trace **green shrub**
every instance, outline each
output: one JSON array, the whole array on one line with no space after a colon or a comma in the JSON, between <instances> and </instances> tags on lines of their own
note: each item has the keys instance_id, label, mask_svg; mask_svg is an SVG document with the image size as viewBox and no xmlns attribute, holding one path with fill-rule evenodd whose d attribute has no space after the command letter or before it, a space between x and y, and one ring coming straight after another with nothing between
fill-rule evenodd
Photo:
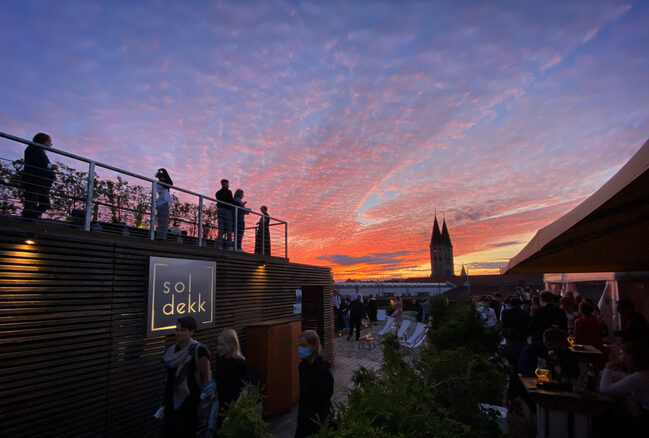
<instances>
[{"instance_id":1,"label":"green shrub","mask_svg":"<svg viewBox=\"0 0 649 438\"><path fill-rule=\"evenodd\" d=\"M227 405L223 415L223 422L221 426L218 430L216 436L220 438L238 438L242 437L253 438L268 438L272 436L267 432L267 423L262 419L260 405L261 407L262 397L257 389L251 386L246 386L238 400Z\"/></svg>"},{"instance_id":2,"label":"green shrub","mask_svg":"<svg viewBox=\"0 0 649 438\"><path fill-rule=\"evenodd\" d=\"M434 299L430 301L432 321L427 343L416 358L401 347L395 335L386 336L382 342L384 359L379 372L361 368L354 372L346 403L337 405L336 427L326 424L315 437L322 438L369 436L381 438L412 437L440 437L489 438L502 436L494 417L490 412L480 409L479 403L501 404L506 379L498 361L499 333L495 330L486 329L473 307L467 304L447 305L445 301Z\"/></svg>"}]
</instances>

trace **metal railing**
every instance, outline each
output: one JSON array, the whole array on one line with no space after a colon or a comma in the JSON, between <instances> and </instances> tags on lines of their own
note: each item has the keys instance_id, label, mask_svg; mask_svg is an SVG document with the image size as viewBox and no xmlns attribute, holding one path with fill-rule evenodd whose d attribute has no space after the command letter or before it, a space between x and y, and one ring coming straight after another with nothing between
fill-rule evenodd
<instances>
[{"instance_id":1,"label":"metal railing","mask_svg":"<svg viewBox=\"0 0 649 438\"><path fill-rule=\"evenodd\" d=\"M51 177L39 175L41 168L32 168L21 159L11 159L0 157L0 214L16 216L22 202L22 216L37 221L43 214L54 220L89 231L115 232L156 240L157 202L158 180L64 151L0 132L0 138L40 148L63 159L50 169ZM168 221L173 224L164 236L158 225L158 238L203 246L213 246L267 255L281 253L288 259L287 233L288 226L287 222L240 206L226 203L209 196L179 187L162 184L172 192L173 201ZM97 175L98 168L113 173L108 178L101 178ZM87 170L76 170L78 162L87 163ZM257 219L253 226L247 225L246 216ZM65 165L66 158L72 165Z\"/></svg>"}]
</instances>

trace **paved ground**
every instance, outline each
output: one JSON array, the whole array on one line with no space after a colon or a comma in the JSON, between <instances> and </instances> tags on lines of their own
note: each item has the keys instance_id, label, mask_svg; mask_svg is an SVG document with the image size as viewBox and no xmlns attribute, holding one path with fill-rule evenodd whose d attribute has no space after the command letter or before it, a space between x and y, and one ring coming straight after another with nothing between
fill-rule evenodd
<instances>
[{"instance_id":1,"label":"paved ground","mask_svg":"<svg viewBox=\"0 0 649 438\"><path fill-rule=\"evenodd\" d=\"M380 344L380 338L373 334L381 328L383 323L379 322L376 326L362 330L363 337L358 342L353 339L347 341L346 336L342 336L335 339L334 344L336 358L332 368L332 373L334 377L334 395L332 400L335 404L346 399L345 388L351 386L351 379L353 372L361 366L372 369L379 369L382 359L382 350ZM269 425L269 432L276 438L292 438L295 431L297 412L297 406L291 412L272 420Z\"/></svg>"},{"instance_id":2,"label":"paved ground","mask_svg":"<svg viewBox=\"0 0 649 438\"><path fill-rule=\"evenodd\" d=\"M363 336L360 341L351 340L347 341L346 336L341 336L335 339L334 344L336 358L332 368L332 373L334 377L334 391L333 402L343 402L346 397L345 388L350 387L352 374L360 366L372 369L378 369L382 361L382 348L380 344L381 337L374 334L383 327L383 321L376 324L378 325L362 330ZM510 413L509 422L510 433L520 438L531 438L535 436L535 417L524 404L521 404L518 414ZM270 421L268 430L276 438L292 438L295 432L297 412L297 405L291 412Z\"/></svg>"}]
</instances>

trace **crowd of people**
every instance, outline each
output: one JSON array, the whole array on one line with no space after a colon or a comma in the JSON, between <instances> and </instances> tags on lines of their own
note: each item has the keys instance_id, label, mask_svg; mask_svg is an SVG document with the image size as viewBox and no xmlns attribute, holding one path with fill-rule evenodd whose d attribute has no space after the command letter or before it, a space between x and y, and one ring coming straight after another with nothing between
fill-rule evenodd
<instances>
[{"instance_id":1,"label":"crowd of people","mask_svg":"<svg viewBox=\"0 0 649 438\"><path fill-rule=\"evenodd\" d=\"M510 368L510 387L508 393L510 401L519 396L533 408L532 403L520 386L517 375L534 376L539 369L547 370L555 381L588 387L619 400L621 409L615 416L609 415L605 421L619 425L633 423L634 419L649 419L649 325L644 317L634 310L632 302L627 299L618 300L617 305L622 330L611 332L600 315L598 306L591 300L568 292L562 297L549 291L531 291L527 289L520 289L517 294L503 298L499 293L474 297L474 303L486 326L500 328L505 341L504 355ZM572 344L589 345L602 352L601 358L580 364L571 348ZM597 387L597 375L601 371L601 376Z\"/></svg>"},{"instance_id":2,"label":"crowd of people","mask_svg":"<svg viewBox=\"0 0 649 438\"><path fill-rule=\"evenodd\" d=\"M178 318L175 333L175 343L164 353L163 360L167 373L162 409L163 435L170 438L195 437L198 426L198 414L202 411L208 436L221 427L226 409L241 396L247 384L253 387L257 384L256 373L242 354L236 330L225 329L217 336L215 366L211 366L211 354L209 348L193 339L197 325L193 316ZM327 362L322 355L322 349L318 333L312 330L305 330L299 336L296 347L299 359L299 402L295 438L307 437L318 430L318 420L325 421L330 417L334 381Z\"/></svg>"},{"instance_id":3,"label":"crowd of people","mask_svg":"<svg viewBox=\"0 0 649 438\"><path fill-rule=\"evenodd\" d=\"M371 325L377 323L378 307L377 299L371 294L364 296L357 291L356 292L353 299L349 296L341 296L337 290L333 290L332 307L334 318L334 330L338 333L348 330L347 340L350 340L355 332L355 339L359 340L361 336L362 323L362 319L368 319ZM413 298L411 302L411 308L417 312L417 320L425 323L428 319L429 303L427 299L421 298ZM392 304L392 311L390 314L391 318L400 319L403 315L404 311L402 298L399 296L394 296Z\"/></svg>"},{"instance_id":4,"label":"crowd of people","mask_svg":"<svg viewBox=\"0 0 649 438\"><path fill-rule=\"evenodd\" d=\"M28 145L24 152L23 168L21 174L21 179L23 191L23 207L22 216L31 219L39 219L50 207L50 191L56 176L57 164L50 162L46 152L47 148L52 147L52 139L48 134L38 133L33 137L32 141L46 147L40 147L33 145ZM216 192L218 231L216 242L216 248L242 251L242 242L245 231L245 217L252 211L247 208L243 189L237 189L233 195L229 187L228 179L221 179L221 189ZM158 181L156 188L156 231L155 236L157 240L166 240L169 232L169 213L172 207L173 199L170 192L173 182L166 168L159 168L154 176ZM255 227L255 254L270 255L271 250L270 231L270 219L267 206L260 206L261 216ZM179 231L175 222L172 229Z\"/></svg>"}]
</instances>

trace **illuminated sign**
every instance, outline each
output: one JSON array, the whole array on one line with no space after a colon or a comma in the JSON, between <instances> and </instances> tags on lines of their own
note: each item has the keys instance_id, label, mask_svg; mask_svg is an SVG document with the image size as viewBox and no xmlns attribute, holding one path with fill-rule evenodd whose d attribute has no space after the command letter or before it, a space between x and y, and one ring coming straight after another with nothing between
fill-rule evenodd
<instances>
[{"instance_id":1,"label":"illuminated sign","mask_svg":"<svg viewBox=\"0 0 649 438\"><path fill-rule=\"evenodd\" d=\"M155 257L150 257L149 264L148 310L147 333L148 337L164 335L174 332L179 317L193 316L197 323L197 330L214 327L214 309L216 262L210 261Z\"/></svg>"}]
</instances>

